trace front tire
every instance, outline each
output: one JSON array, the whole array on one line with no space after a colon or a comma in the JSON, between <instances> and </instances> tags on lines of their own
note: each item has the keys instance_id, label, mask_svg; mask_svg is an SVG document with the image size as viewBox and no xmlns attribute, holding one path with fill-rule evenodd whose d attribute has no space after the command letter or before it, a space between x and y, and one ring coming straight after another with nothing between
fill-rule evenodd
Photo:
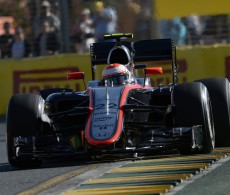
<instances>
[{"instance_id":1,"label":"front tire","mask_svg":"<svg viewBox=\"0 0 230 195\"><path fill-rule=\"evenodd\" d=\"M204 79L198 80L198 82L202 82L207 88L208 89L211 101L213 114L214 123L216 138L216 146L219 147L229 147L230 145L230 85L228 79L224 78L206 78L208 79Z\"/></svg>"},{"instance_id":2,"label":"front tire","mask_svg":"<svg viewBox=\"0 0 230 195\"><path fill-rule=\"evenodd\" d=\"M32 154L28 157L21 157L16 155L16 149L14 145L14 138L19 136L28 137L36 136L37 133L40 127L40 120L42 104L43 99L39 95L35 94L17 94L12 97L9 102L8 106L7 115L6 120L7 118L7 148L8 160L10 164L14 167L21 169L30 168L35 168L41 166L41 160L37 158L34 158ZM31 152L33 149L31 145Z\"/></svg>"},{"instance_id":3,"label":"front tire","mask_svg":"<svg viewBox=\"0 0 230 195\"><path fill-rule=\"evenodd\" d=\"M180 84L175 86L173 92L173 102L175 106L174 117L175 127L190 127L198 125L202 125L203 139L202 143L203 147L200 150L201 153L211 153L215 146L215 136L213 119L209 96L207 88L201 83L197 82L198 83L186 83ZM192 153L192 151L188 151L181 149L180 152L184 154L185 153Z\"/></svg>"}]
</instances>

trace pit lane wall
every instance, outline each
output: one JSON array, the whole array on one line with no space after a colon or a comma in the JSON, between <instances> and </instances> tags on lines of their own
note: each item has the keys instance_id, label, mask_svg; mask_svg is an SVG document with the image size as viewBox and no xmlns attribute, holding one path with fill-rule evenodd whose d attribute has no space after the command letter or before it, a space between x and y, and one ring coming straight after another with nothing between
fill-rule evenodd
<instances>
[{"instance_id":1,"label":"pit lane wall","mask_svg":"<svg viewBox=\"0 0 230 195\"><path fill-rule=\"evenodd\" d=\"M89 54L80 55L74 54L67 54L65 55L58 55L45 57L31 58L16 60L10 59L4 60L0 60L0 87L1 91L0 98L0 115L4 115L7 110L7 105L10 98L13 94L22 93L35 92L40 89L61 87L62 88L69 88L77 90L84 90L84 86L82 81L67 81L66 76L68 72L77 71L81 71L85 72L85 82L91 80L91 70ZM215 46L189 47L183 47L177 48L177 55L179 78L179 83L192 81L198 79L212 77L225 77L230 78L230 45L213 45ZM167 84L172 82L171 70L171 66L169 62L164 62L156 66L162 66L165 74L152 76L151 80L153 85L156 86L160 83ZM100 73L104 66L98 66L97 72L97 78L100 78ZM139 70L135 72L137 76L143 76L143 70ZM157 64L148 64L151 66Z\"/></svg>"}]
</instances>

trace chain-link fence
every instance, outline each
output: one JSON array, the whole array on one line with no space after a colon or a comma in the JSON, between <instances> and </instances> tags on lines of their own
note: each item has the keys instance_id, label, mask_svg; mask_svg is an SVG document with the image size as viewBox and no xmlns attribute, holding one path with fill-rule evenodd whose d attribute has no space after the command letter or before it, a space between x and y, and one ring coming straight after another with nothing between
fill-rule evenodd
<instances>
[{"instance_id":1,"label":"chain-link fence","mask_svg":"<svg viewBox=\"0 0 230 195\"><path fill-rule=\"evenodd\" d=\"M39 0L22 0L18 1L12 0L0 0L0 33L3 34L9 30L8 34L0 37L1 56L5 58L14 58L46 55L60 53L71 53L75 52L80 53L88 52L89 44L96 41L102 41L102 35L107 33L128 32L134 33L135 40L155 38L172 38L177 45L211 44L220 43L230 43L229 28L229 15L225 14L213 16L202 16L194 15L182 18L177 17L169 20L157 20L153 17L156 11L154 8L154 0L118 0L114 1L110 0L99 1L89 0L51 0L47 1Z\"/></svg>"}]
</instances>

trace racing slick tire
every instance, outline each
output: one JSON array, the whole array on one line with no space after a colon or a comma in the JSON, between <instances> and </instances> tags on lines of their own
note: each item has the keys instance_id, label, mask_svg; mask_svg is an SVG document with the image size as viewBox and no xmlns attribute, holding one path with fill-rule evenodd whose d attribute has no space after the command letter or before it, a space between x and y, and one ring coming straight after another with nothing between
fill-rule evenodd
<instances>
[{"instance_id":1,"label":"racing slick tire","mask_svg":"<svg viewBox=\"0 0 230 195\"><path fill-rule=\"evenodd\" d=\"M207 88L209 92L212 108L214 124L215 129L216 141L216 146L219 147L229 147L230 145L230 86L229 82L227 78L209 78L205 79L202 79L197 81L203 83Z\"/></svg>"},{"instance_id":2,"label":"racing slick tire","mask_svg":"<svg viewBox=\"0 0 230 195\"><path fill-rule=\"evenodd\" d=\"M40 106L43 100L42 97L37 94L17 94L12 96L9 102L8 107L6 119L7 119L7 147L8 161L13 167L21 169L34 168L41 166L42 162L39 158L34 158L32 154L26 157L21 157L16 155L16 149L14 146L14 138L19 136L30 137L35 136L39 129L41 122L40 118L41 114L41 110L42 106ZM33 149L31 143L31 152Z\"/></svg>"},{"instance_id":3,"label":"racing slick tire","mask_svg":"<svg viewBox=\"0 0 230 195\"><path fill-rule=\"evenodd\" d=\"M198 82L192 83L186 83L180 84L175 86L173 92L173 104L175 105L174 116L175 127L190 127L198 125L202 125L202 132L203 136L202 143L202 147L198 150L192 152L192 148L185 148L181 147L178 151L182 154L201 153L211 153L215 146L215 137L214 124L213 120L212 113L208 91L206 87L202 83Z\"/></svg>"}]
</instances>

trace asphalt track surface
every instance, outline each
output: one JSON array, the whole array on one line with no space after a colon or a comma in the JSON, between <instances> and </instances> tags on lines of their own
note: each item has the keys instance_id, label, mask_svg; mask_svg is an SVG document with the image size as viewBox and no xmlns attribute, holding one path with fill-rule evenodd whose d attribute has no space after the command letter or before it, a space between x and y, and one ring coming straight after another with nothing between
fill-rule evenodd
<instances>
[{"instance_id":1,"label":"asphalt track surface","mask_svg":"<svg viewBox=\"0 0 230 195\"><path fill-rule=\"evenodd\" d=\"M6 157L5 130L5 120L1 117L0 122L0 194L5 195L19 194L22 195L37 194L41 195L52 194L62 194L66 195L79 194L142 194L191 195L203 195L207 194L212 195L225 194L229 194L230 188L229 182L230 180L230 156L227 155L230 153L230 148L226 148L216 149L212 154L206 155L183 156L179 155L166 155L143 158L116 160L118 159L109 159L102 161L86 159L82 161L68 159L56 161L46 161L42 167L38 169L26 170L17 170L9 165Z\"/></svg>"}]
</instances>

